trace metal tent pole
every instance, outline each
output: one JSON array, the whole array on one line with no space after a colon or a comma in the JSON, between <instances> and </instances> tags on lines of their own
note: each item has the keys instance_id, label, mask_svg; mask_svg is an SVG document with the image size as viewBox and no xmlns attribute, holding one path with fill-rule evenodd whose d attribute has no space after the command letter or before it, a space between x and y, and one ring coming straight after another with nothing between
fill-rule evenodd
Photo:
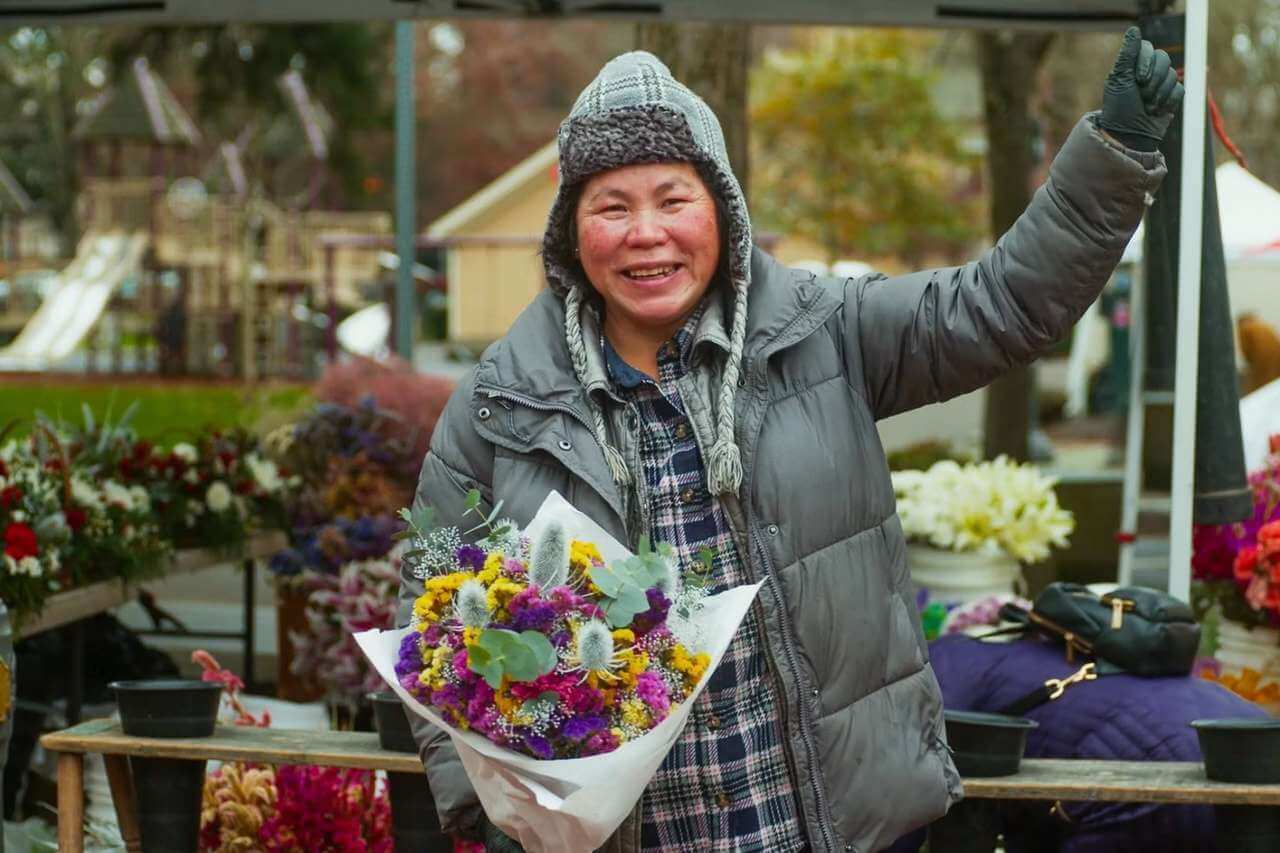
<instances>
[{"instance_id":1,"label":"metal tent pole","mask_svg":"<svg viewBox=\"0 0 1280 853\"><path fill-rule=\"evenodd\" d=\"M1187 0L1186 9L1182 158L1183 163L1178 266L1177 350L1182 357L1176 359L1171 499L1169 593L1183 600L1190 600L1192 517L1194 494L1197 382L1199 342L1201 253L1204 177L1208 0Z\"/></svg>"},{"instance_id":2,"label":"metal tent pole","mask_svg":"<svg viewBox=\"0 0 1280 853\"><path fill-rule=\"evenodd\" d=\"M395 28L395 140L395 226L396 248L399 260L397 273L394 320L396 353L411 362L413 357L414 293L413 271L415 263L414 243L416 223L414 149L415 136L414 83L414 21L397 21Z\"/></svg>"}]
</instances>

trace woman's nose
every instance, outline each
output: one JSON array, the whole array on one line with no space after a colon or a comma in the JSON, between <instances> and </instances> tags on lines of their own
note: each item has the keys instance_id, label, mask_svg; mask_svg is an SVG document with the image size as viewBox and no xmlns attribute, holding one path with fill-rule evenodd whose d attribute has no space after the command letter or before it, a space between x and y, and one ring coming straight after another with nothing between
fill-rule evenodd
<instances>
[{"instance_id":1,"label":"woman's nose","mask_svg":"<svg viewBox=\"0 0 1280 853\"><path fill-rule=\"evenodd\" d=\"M641 210L633 216L627 235L628 244L634 246L647 246L659 244L666 240L666 230L659 221L655 211Z\"/></svg>"}]
</instances>

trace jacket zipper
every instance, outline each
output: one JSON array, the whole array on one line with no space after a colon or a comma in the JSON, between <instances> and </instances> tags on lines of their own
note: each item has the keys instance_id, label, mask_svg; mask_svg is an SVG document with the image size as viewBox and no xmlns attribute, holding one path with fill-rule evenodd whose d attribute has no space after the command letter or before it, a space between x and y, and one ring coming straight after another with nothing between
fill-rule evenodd
<instances>
[{"instance_id":1,"label":"jacket zipper","mask_svg":"<svg viewBox=\"0 0 1280 853\"><path fill-rule=\"evenodd\" d=\"M825 794L815 775L818 765L815 748L811 738L807 719L806 702L800 683L800 669L790 633L791 629L785 609L784 597L770 556L753 517L748 517L749 536L755 545L778 603L782 609L779 614L779 623L782 629L781 638L784 654L797 682L798 696L799 731L809 765L809 780L818 804L818 823L828 850L837 849L828 824L829 811L825 798Z\"/></svg>"},{"instance_id":2,"label":"jacket zipper","mask_svg":"<svg viewBox=\"0 0 1280 853\"><path fill-rule=\"evenodd\" d=\"M539 411L550 412L562 412L570 415L590 430L592 426L578 410L566 404L552 404L515 392L491 386L478 384L475 388L490 399L504 399Z\"/></svg>"}]
</instances>

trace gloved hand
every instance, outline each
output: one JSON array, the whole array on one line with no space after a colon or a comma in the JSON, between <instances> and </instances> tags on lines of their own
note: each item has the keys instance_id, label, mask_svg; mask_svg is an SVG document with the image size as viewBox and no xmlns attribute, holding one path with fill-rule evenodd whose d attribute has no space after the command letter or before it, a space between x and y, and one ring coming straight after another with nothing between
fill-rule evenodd
<instances>
[{"instance_id":1,"label":"gloved hand","mask_svg":"<svg viewBox=\"0 0 1280 853\"><path fill-rule=\"evenodd\" d=\"M1184 95L1184 87L1179 81L1168 54L1142 39L1138 27L1130 27L1125 33L1123 43L1114 66L1105 83L1100 126L1123 144L1138 151L1155 151Z\"/></svg>"},{"instance_id":2,"label":"gloved hand","mask_svg":"<svg viewBox=\"0 0 1280 853\"><path fill-rule=\"evenodd\" d=\"M479 825L480 834L483 841L486 853L524 853L522 846L514 839L507 835L489 820L487 816L482 815Z\"/></svg>"}]
</instances>

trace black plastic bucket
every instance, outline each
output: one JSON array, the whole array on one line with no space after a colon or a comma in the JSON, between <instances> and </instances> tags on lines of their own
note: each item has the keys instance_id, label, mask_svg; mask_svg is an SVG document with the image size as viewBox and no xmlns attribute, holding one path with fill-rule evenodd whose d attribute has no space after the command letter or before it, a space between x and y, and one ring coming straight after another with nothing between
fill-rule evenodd
<instances>
[{"instance_id":1,"label":"black plastic bucket","mask_svg":"<svg viewBox=\"0 0 1280 853\"><path fill-rule=\"evenodd\" d=\"M1242 805L1215 805L1215 812L1218 849L1222 853L1274 853L1280 849L1280 808Z\"/></svg>"},{"instance_id":2,"label":"black plastic bucket","mask_svg":"<svg viewBox=\"0 0 1280 853\"><path fill-rule=\"evenodd\" d=\"M1267 718L1198 719L1190 724L1197 731L1207 778L1218 781L1251 784L1265 784L1280 783L1280 719Z\"/></svg>"},{"instance_id":3,"label":"black plastic bucket","mask_svg":"<svg viewBox=\"0 0 1280 853\"><path fill-rule=\"evenodd\" d=\"M213 734L222 688L221 684L188 679L156 679L158 680L117 681L109 685L115 693L124 733L140 737L174 738L207 737Z\"/></svg>"},{"instance_id":4,"label":"black plastic bucket","mask_svg":"<svg viewBox=\"0 0 1280 853\"><path fill-rule=\"evenodd\" d=\"M1017 774L1025 748L1027 732L1039 725L1032 720L992 713L952 710L946 710L944 714L948 744L952 749L956 766L962 776L989 777Z\"/></svg>"},{"instance_id":5,"label":"black plastic bucket","mask_svg":"<svg viewBox=\"0 0 1280 853\"><path fill-rule=\"evenodd\" d=\"M423 851L427 853L451 853L453 845L452 839L441 832L426 774L393 772L388 774L394 841L396 850ZM383 749L400 752L417 753L418 749L410 728L406 709L398 696L392 691L369 693L380 744Z\"/></svg>"},{"instance_id":6,"label":"black plastic bucket","mask_svg":"<svg viewBox=\"0 0 1280 853\"><path fill-rule=\"evenodd\" d=\"M206 764L203 760L134 757L130 761L136 796L142 850L146 853L166 851L194 851L198 848L201 806ZM222 688L219 684L194 680L167 679L163 680L113 682L110 687L115 691L124 733L136 736L164 738L187 738L206 737L213 734Z\"/></svg>"}]
</instances>

